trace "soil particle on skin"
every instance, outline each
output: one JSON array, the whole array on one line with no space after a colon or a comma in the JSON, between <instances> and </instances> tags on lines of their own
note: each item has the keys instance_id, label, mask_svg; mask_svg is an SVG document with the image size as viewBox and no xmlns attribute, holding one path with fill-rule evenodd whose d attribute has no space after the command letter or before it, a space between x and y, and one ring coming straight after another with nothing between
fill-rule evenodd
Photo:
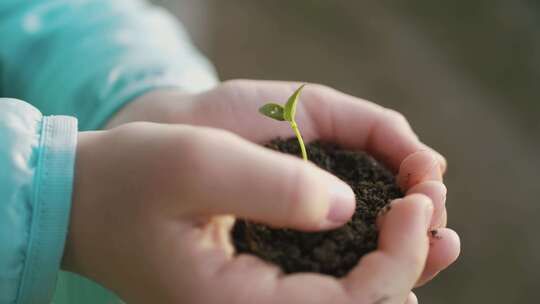
<instances>
[{"instance_id":1,"label":"soil particle on skin","mask_svg":"<svg viewBox=\"0 0 540 304\"><path fill-rule=\"evenodd\" d=\"M442 237L439 233L438 230L431 230L429 233L430 238L429 245L432 246L434 245L436 241L438 241L442 239Z\"/></svg>"},{"instance_id":2,"label":"soil particle on skin","mask_svg":"<svg viewBox=\"0 0 540 304\"><path fill-rule=\"evenodd\" d=\"M432 238L437 239L438 239L438 240L442 238L439 234L438 231L439 230L431 230L430 233Z\"/></svg>"},{"instance_id":3,"label":"soil particle on skin","mask_svg":"<svg viewBox=\"0 0 540 304\"><path fill-rule=\"evenodd\" d=\"M263 225L242 220L237 221L233 230L233 240L238 253L251 253L265 260L280 266L285 273L306 272L316 272L341 277L347 274L358 262L362 256L376 249L378 236L378 232L375 222L378 214L385 211L392 199L404 197L396 183L393 174L367 154L362 152L346 151L334 145L315 142L307 145L308 155L309 160L325 170L329 171L350 185L356 196L357 208L350 222L337 229L324 232L304 232L288 229L276 229ZM285 153L300 155L300 150L295 137L287 140L274 140L266 147Z\"/></svg>"}]
</instances>

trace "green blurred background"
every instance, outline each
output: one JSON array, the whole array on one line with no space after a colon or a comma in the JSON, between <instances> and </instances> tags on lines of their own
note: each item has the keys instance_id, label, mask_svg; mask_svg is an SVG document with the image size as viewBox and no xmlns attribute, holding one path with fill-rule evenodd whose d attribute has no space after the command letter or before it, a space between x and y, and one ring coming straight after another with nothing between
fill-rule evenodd
<instances>
[{"instance_id":1,"label":"green blurred background","mask_svg":"<svg viewBox=\"0 0 540 304\"><path fill-rule=\"evenodd\" d=\"M421 303L439 304L470 303L537 303L540 274L540 225L538 199L540 195L539 85L540 67L540 1L484 1L456 0L452 1L324 0L160 0L155 2L172 10L186 25L196 43L216 66L222 79L245 78L300 80L326 84L351 94L371 100L404 113L422 139L446 155L450 165L446 180L448 187L449 225L460 233L462 240L462 254L458 262L431 283L417 291Z\"/></svg>"}]
</instances>

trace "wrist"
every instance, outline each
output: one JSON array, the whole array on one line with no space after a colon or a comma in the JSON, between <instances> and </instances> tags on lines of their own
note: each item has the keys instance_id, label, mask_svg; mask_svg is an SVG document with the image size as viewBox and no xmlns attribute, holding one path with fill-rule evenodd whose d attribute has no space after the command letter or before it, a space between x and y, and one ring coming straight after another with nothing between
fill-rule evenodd
<instances>
[{"instance_id":1,"label":"wrist","mask_svg":"<svg viewBox=\"0 0 540 304\"><path fill-rule=\"evenodd\" d=\"M92 175L93 168L97 165L93 160L93 149L100 140L104 132L80 132L78 135L78 141L76 153L75 172L73 186L72 204L69 225L68 235L66 241L62 263L62 269L76 273L85 276L90 276L86 265L89 260L87 257L93 255L93 250L88 244L90 230L94 229L97 224L94 220L95 209L92 205L95 200L91 199L99 192L96 184L96 180Z\"/></svg>"},{"instance_id":2,"label":"wrist","mask_svg":"<svg viewBox=\"0 0 540 304\"><path fill-rule=\"evenodd\" d=\"M146 226L139 221L148 221L148 213L141 202L146 202L144 189L135 186L149 184L146 165L149 161L144 157L153 153L155 145L149 144L141 145L141 142L146 142L144 124L132 124L106 131L84 132L79 133L79 142L77 149L73 195L69 230L62 263L62 268L93 280L114 291L121 289L127 277L126 272L133 268L134 263L129 255L137 250L133 245L140 244L137 228Z\"/></svg>"}]
</instances>

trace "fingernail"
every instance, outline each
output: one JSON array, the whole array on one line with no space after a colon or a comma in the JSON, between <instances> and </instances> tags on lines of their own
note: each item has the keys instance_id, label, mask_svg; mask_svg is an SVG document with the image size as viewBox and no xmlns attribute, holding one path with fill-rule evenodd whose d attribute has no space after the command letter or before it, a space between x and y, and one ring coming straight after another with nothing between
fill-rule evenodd
<instances>
[{"instance_id":1,"label":"fingernail","mask_svg":"<svg viewBox=\"0 0 540 304\"><path fill-rule=\"evenodd\" d=\"M330 207L329 212L327 216L327 220L334 223L343 223L349 220L354 212L356 203L354 194L351 188L345 183L340 181L341 182L333 182L330 187L329 191L330 201Z\"/></svg>"}]
</instances>

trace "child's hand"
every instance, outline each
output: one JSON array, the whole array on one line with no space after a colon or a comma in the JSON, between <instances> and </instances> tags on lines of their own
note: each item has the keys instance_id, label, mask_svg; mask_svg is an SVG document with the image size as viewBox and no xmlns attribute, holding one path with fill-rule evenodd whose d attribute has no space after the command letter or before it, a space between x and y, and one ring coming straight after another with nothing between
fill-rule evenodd
<instances>
[{"instance_id":1,"label":"child's hand","mask_svg":"<svg viewBox=\"0 0 540 304\"><path fill-rule=\"evenodd\" d=\"M354 209L353 193L344 183L327 173L294 157L268 150L225 131L199 127L136 123L103 132L81 133L78 149L74 198L70 228L63 265L67 269L91 278L116 292L129 303L344 303L417 303L410 291L422 272L428 255L429 241L426 233L432 220L433 204L426 195L413 194L396 201L380 223L381 231L378 250L364 257L358 267L342 280L315 274L282 275L277 268L248 255L234 257L229 235L234 215L276 226L307 230L326 229L338 226L348 220ZM411 171L411 178L424 178L416 171ZM408 168L416 163L407 161L402 165ZM361 132L355 137L362 140Z\"/></svg>"},{"instance_id":2,"label":"child's hand","mask_svg":"<svg viewBox=\"0 0 540 304\"><path fill-rule=\"evenodd\" d=\"M422 193L432 198L435 209L431 229L437 229L437 236L433 238L427 263L418 285L425 283L457 259L460 248L459 237L451 230L446 228L447 217L445 205L446 189L442 182L442 175L446 169L446 160L441 155L419 141L406 120L401 114L364 100L353 97L323 86L310 84L303 92L297 111L297 120L306 141L320 139L340 144L349 148L366 150L392 167L398 174L399 182L407 193ZM298 83L236 80L226 82L215 89L199 95L189 95L174 91L156 91L143 96L129 105L110 122L111 127L125 122L144 120L167 123L180 123L220 128L231 131L253 142L262 143L278 136L285 137L294 136L288 125L267 119L258 113L258 107L269 101L283 102L299 85Z\"/></svg>"}]
</instances>

